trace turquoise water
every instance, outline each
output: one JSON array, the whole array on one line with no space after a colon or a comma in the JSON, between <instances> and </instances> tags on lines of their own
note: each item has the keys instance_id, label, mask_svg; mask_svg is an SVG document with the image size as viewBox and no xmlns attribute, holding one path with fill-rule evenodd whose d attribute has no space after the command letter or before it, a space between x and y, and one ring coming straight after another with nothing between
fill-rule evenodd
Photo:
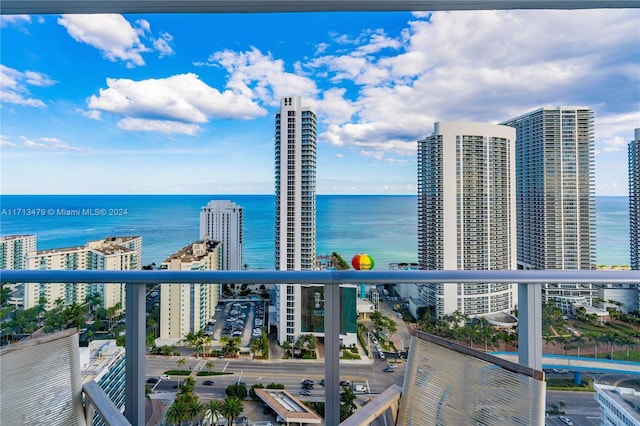
<instances>
[{"instance_id":1,"label":"turquoise water","mask_svg":"<svg viewBox=\"0 0 640 426\"><path fill-rule=\"evenodd\" d=\"M1 235L24 234L37 234L39 250L79 245L111 235L139 235L143 237L143 264L160 263L168 256L199 238L199 209L213 199L229 199L244 207L244 262L253 268L274 268L274 204L272 195L236 195L220 196L198 195L81 195L25 196L3 195L0 199L0 231ZM317 254L326 254L336 251L348 260L357 253L366 252L374 258L378 270L393 262L417 262L417 201L415 196L345 195L319 195L317 199ZM597 263L603 264L629 265L629 241L628 206L626 197L596 197L597 217ZM80 212L78 216L63 215L67 213Z\"/></svg>"}]
</instances>

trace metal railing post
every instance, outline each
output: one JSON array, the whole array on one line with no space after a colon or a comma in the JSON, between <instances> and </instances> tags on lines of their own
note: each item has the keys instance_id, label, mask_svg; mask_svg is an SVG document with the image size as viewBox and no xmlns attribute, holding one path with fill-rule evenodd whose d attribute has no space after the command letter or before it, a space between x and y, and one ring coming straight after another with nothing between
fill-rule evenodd
<instances>
[{"instance_id":1,"label":"metal railing post","mask_svg":"<svg viewBox=\"0 0 640 426\"><path fill-rule=\"evenodd\" d=\"M537 283L535 284L518 284L518 345L519 363L540 371L542 370L542 299L541 292L542 284Z\"/></svg>"},{"instance_id":2,"label":"metal railing post","mask_svg":"<svg viewBox=\"0 0 640 426\"><path fill-rule=\"evenodd\" d=\"M126 284L126 312L125 345L126 355L125 366L126 370L125 375L125 416L132 425L145 425L145 359L146 331L145 284Z\"/></svg>"},{"instance_id":3,"label":"metal railing post","mask_svg":"<svg viewBox=\"0 0 640 426\"><path fill-rule=\"evenodd\" d=\"M340 296L340 286L336 283L325 284L325 316L324 320L325 334L325 422L326 426L337 426L340 422L340 394L339 379L340 375L339 371L340 333L340 315L341 311Z\"/></svg>"}]
</instances>

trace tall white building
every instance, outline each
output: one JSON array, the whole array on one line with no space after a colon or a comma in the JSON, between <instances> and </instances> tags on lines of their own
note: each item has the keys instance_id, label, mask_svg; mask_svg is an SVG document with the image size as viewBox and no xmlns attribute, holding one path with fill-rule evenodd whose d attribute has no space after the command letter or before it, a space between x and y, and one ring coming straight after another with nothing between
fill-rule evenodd
<instances>
[{"instance_id":1,"label":"tall white building","mask_svg":"<svg viewBox=\"0 0 640 426\"><path fill-rule=\"evenodd\" d=\"M522 269L542 270L559 269L596 269L594 154L594 116L591 108L579 106L543 107L501 123L516 128L516 156L518 267ZM584 297L591 303L597 290L592 284L551 284L544 284L543 297L547 300L558 300L565 297Z\"/></svg>"},{"instance_id":2,"label":"tall white building","mask_svg":"<svg viewBox=\"0 0 640 426\"><path fill-rule=\"evenodd\" d=\"M243 208L228 200L213 200L201 208L200 217L200 239L208 238L212 240L221 242L222 260L220 267L221 270L242 270L243 219Z\"/></svg>"},{"instance_id":3,"label":"tall white building","mask_svg":"<svg viewBox=\"0 0 640 426\"><path fill-rule=\"evenodd\" d=\"M418 252L419 268L429 270L516 270L515 177L515 130L506 126L478 123L442 122L436 124L432 135L418 142ZM433 307L438 317L458 311L473 317L511 310L517 302L516 285L496 283L476 284L438 284L418 284L413 290L413 299L424 306Z\"/></svg>"},{"instance_id":4,"label":"tall white building","mask_svg":"<svg viewBox=\"0 0 640 426\"><path fill-rule=\"evenodd\" d=\"M0 238L0 269L26 269L26 263L27 253L36 250L37 239L35 235L9 235Z\"/></svg>"},{"instance_id":5,"label":"tall white building","mask_svg":"<svg viewBox=\"0 0 640 426\"><path fill-rule=\"evenodd\" d=\"M316 115L309 107L303 107L299 96L282 98L280 111L276 114L275 132L275 270L287 271L313 270L315 261L316 239ZM295 308L301 306L301 287L294 285L276 285L276 321L278 328L278 342L293 341L301 332L301 319Z\"/></svg>"},{"instance_id":6,"label":"tall white building","mask_svg":"<svg viewBox=\"0 0 640 426\"><path fill-rule=\"evenodd\" d=\"M636 128L634 134L634 140L629 143L628 148L628 166L629 188L629 213L630 235L630 263L631 269L640 270L640 128Z\"/></svg>"},{"instance_id":7,"label":"tall white building","mask_svg":"<svg viewBox=\"0 0 640 426\"><path fill-rule=\"evenodd\" d=\"M210 318L214 315L219 296L219 284L211 283L188 283L172 284L162 283L160 291L160 340L174 343L182 339L189 333L195 333L204 328ZM208 271L219 270L221 259L221 243L205 239L193 243L183 248L163 261L160 266L161 270L184 271Z\"/></svg>"},{"instance_id":8,"label":"tall white building","mask_svg":"<svg viewBox=\"0 0 640 426\"><path fill-rule=\"evenodd\" d=\"M34 270L137 270L141 269L142 250L142 237L136 236L127 236L123 237L109 237L103 240L89 241L84 246L80 246L46 250L32 251L27 254L27 269ZM122 310L125 306L125 283L25 283L24 290L24 308L28 309L37 306L41 298L47 299L45 309L51 309L59 298L65 305L75 303L85 303L86 296L98 293L102 300L102 306L106 309L111 308L119 302Z\"/></svg>"}]
</instances>

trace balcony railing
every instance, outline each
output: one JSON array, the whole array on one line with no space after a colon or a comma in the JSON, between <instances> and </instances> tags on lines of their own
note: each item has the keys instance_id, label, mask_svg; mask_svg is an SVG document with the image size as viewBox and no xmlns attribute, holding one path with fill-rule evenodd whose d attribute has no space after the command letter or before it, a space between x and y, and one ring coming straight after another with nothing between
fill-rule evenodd
<instances>
[{"instance_id":1,"label":"balcony railing","mask_svg":"<svg viewBox=\"0 0 640 426\"><path fill-rule=\"evenodd\" d=\"M541 288L543 283L634 283L640 285L640 271L555 270L551 271L401 271L394 270L378 271L75 271L4 270L0 272L0 283L22 283L26 282L47 283L127 283L126 298L126 308L127 316L125 342L126 352L126 387L125 416L131 424L144 424L145 356L145 284L172 283L253 284L325 284L325 362L326 399L325 419L326 425L339 425L339 339L340 313L339 284L374 284L475 283L518 283L519 333L519 363L538 370L542 370L542 357ZM108 410L104 415L98 410L108 422ZM89 387L85 392L92 393Z\"/></svg>"}]
</instances>

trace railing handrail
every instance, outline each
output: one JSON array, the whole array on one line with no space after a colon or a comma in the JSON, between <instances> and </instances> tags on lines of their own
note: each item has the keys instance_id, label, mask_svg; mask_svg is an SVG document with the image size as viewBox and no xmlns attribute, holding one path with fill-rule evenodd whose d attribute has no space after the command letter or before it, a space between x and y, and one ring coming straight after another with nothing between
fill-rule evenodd
<instances>
[{"instance_id":1,"label":"railing handrail","mask_svg":"<svg viewBox=\"0 0 640 426\"><path fill-rule=\"evenodd\" d=\"M233 0L179 0L175 1L153 0L62 0L54 1L44 0L2 0L0 14L51 14L74 13L227 13L302 12L349 11L430 11L524 9L583 9L606 8L638 8L638 0L405 0L401 1L393 0Z\"/></svg>"},{"instance_id":2,"label":"railing handrail","mask_svg":"<svg viewBox=\"0 0 640 426\"><path fill-rule=\"evenodd\" d=\"M66 283L91 283L122 282L132 284L171 283L210 283L223 284L227 283L248 284L254 283L275 284L352 284L453 283L513 283L528 284L553 283L640 283L640 271L636 270L472 270L419 270L343 271L333 270L311 271L286 271L264 270L234 271L174 271L152 270L119 271L103 270L0 270L0 283L41 282Z\"/></svg>"},{"instance_id":3,"label":"railing handrail","mask_svg":"<svg viewBox=\"0 0 640 426\"><path fill-rule=\"evenodd\" d=\"M93 408L98 413L106 425L130 426L131 424L126 418L118 409L112 401L95 381L90 381L83 384L83 391L86 398L85 407L86 418L87 424L92 424Z\"/></svg>"}]
</instances>

